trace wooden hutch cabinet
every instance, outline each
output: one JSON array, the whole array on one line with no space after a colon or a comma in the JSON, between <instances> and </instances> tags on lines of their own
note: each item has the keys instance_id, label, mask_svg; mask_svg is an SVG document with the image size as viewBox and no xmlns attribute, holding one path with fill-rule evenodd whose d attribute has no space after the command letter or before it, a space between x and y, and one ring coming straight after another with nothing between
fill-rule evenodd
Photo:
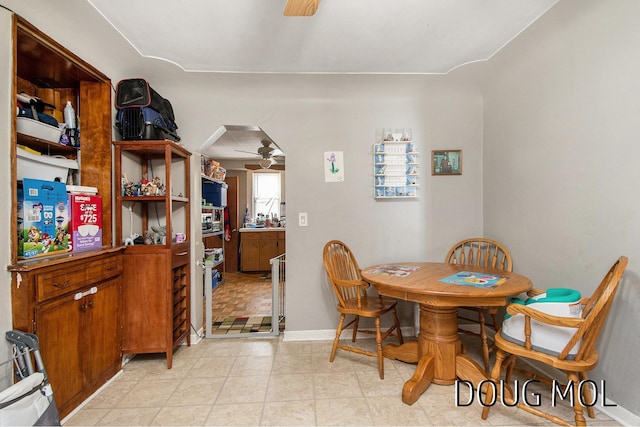
<instances>
[{"instance_id":1,"label":"wooden hutch cabinet","mask_svg":"<svg viewBox=\"0 0 640 427\"><path fill-rule=\"evenodd\" d=\"M124 257L123 314L123 330L122 351L126 354L151 353L166 353L167 367L172 368L172 351L184 340L190 345L190 255L189 244L190 222L190 152L178 143L167 140L138 140L134 141L114 141L116 181L121 184L116 195L116 242L122 242L134 232L142 236L154 225L166 226L166 237L164 241L147 244L126 245ZM162 194L127 194L123 182L139 182L142 177L160 177L166 189ZM141 224L139 229L131 230L134 215ZM174 235L179 232L185 235L184 241L177 243ZM124 234L123 227L129 233Z\"/></svg>"},{"instance_id":2,"label":"wooden hutch cabinet","mask_svg":"<svg viewBox=\"0 0 640 427\"><path fill-rule=\"evenodd\" d=\"M10 118L11 134L11 224L6 224L11 230L11 263L7 268L11 273L11 303L13 328L38 335L43 359L61 416L67 415L121 369L121 320L122 248L112 248L112 182L111 129L112 125L111 82L109 78L14 13L12 28L7 30L12 32L14 75L10 100L5 100L15 107L18 93L25 92L55 106L61 113L67 100L71 100L76 110L80 131L79 148L61 144L18 132L15 114ZM49 155L59 155L79 161L78 184L95 187L102 198L102 247L88 252L66 252L22 260L18 260L18 176L29 176L30 170L25 170L17 161L18 145Z\"/></svg>"}]
</instances>

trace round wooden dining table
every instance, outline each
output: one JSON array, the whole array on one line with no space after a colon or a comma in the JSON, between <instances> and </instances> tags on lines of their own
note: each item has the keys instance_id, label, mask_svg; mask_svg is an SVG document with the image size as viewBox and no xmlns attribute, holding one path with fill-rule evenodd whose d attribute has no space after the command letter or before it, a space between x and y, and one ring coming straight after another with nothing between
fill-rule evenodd
<instances>
[{"instance_id":1,"label":"round wooden dining table","mask_svg":"<svg viewBox=\"0 0 640 427\"><path fill-rule=\"evenodd\" d=\"M420 303L420 330L417 341L411 341L399 346L390 343L383 348L384 357L417 364L414 374L403 386L402 401L411 406L432 383L445 385L454 384L457 378L469 381L476 385L489 377L476 361L464 354L458 334L457 312L459 307L470 306L497 307L505 306L512 297L531 289L533 283L526 277L512 272L475 266L440 263L419 262L376 265L362 270L362 278L372 284L380 295ZM449 280L457 283L445 283L454 276L456 280ZM457 284L464 279L464 284Z\"/></svg>"}]
</instances>

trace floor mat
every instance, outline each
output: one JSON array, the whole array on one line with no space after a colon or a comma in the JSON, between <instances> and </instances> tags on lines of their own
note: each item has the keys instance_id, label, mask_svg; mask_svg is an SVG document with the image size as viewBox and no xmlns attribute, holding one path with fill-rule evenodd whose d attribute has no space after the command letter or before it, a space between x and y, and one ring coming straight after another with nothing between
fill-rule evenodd
<instances>
[{"instance_id":1,"label":"floor mat","mask_svg":"<svg viewBox=\"0 0 640 427\"><path fill-rule=\"evenodd\" d=\"M212 334L237 334L263 332L270 332L272 323L271 320L271 316L265 316L263 317L227 317L223 319L215 320L214 318L212 329ZM281 332L284 330L284 325L285 321L284 318L280 321L279 328Z\"/></svg>"}]
</instances>

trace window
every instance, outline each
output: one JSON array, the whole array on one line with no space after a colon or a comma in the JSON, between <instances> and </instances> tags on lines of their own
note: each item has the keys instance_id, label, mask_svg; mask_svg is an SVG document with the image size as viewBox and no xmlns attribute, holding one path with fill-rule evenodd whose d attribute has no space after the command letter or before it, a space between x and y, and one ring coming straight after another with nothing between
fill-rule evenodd
<instances>
[{"instance_id":1,"label":"window","mask_svg":"<svg viewBox=\"0 0 640 427\"><path fill-rule=\"evenodd\" d=\"M259 214L264 214L270 218L273 214L280 215L281 184L280 179L280 173L264 172L253 174L253 212L255 217Z\"/></svg>"}]
</instances>

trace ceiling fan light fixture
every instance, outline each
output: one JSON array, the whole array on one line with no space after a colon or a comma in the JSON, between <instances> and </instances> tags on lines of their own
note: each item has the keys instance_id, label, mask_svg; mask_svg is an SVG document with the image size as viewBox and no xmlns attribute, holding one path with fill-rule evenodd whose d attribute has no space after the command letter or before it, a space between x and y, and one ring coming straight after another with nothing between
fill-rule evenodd
<instances>
[{"instance_id":1,"label":"ceiling fan light fixture","mask_svg":"<svg viewBox=\"0 0 640 427\"><path fill-rule=\"evenodd\" d=\"M268 169L272 164L272 160L270 159L262 159L257 163L264 169Z\"/></svg>"}]
</instances>

